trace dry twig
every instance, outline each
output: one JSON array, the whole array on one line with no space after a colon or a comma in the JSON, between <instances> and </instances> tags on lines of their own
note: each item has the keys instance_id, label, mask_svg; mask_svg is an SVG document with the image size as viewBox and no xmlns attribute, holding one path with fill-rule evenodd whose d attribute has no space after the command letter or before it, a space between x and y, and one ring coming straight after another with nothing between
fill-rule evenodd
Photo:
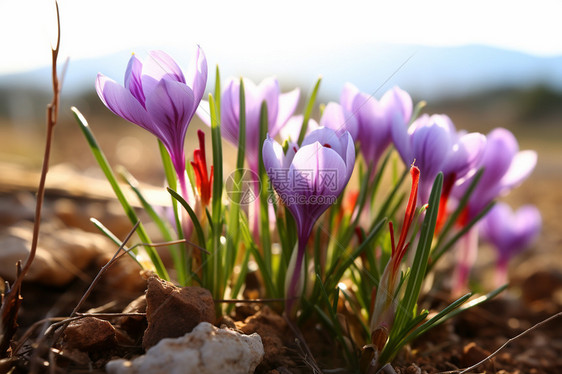
<instances>
[{"instance_id":1,"label":"dry twig","mask_svg":"<svg viewBox=\"0 0 562 374\"><path fill-rule=\"evenodd\" d=\"M61 86L57 73L57 61L60 44L60 17L58 4L55 0L57 19L57 40L56 45L52 50L52 77L53 97L51 102L47 107L47 126L44 157L37 194L32 241L30 251L23 268L18 267L18 271L17 276L12 285L4 294L1 301L2 303L0 310L0 358L9 357L9 349L12 338L15 333L17 326L16 318L22 301L21 292L22 281L29 270L36 254L41 219L41 215L45 192L46 178L48 171L54 128L57 122L59 109L59 102Z\"/></svg>"}]
</instances>

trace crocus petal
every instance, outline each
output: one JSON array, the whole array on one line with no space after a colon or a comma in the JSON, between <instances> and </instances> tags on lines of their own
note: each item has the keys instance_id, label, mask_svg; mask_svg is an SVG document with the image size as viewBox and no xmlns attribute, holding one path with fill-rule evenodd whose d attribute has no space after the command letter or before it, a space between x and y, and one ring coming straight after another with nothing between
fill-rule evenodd
<instances>
[{"instance_id":1,"label":"crocus petal","mask_svg":"<svg viewBox=\"0 0 562 374\"><path fill-rule=\"evenodd\" d=\"M354 104L356 97L359 93L359 91L357 87L350 83L346 83L343 88L340 97L340 104L349 111L354 113L356 108L354 108Z\"/></svg>"},{"instance_id":2,"label":"crocus petal","mask_svg":"<svg viewBox=\"0 0 562 374\"><path fill-rule=\"evenodd\" d=\"M391 117L390 119L391 123L391 131L392 141L395 147L401 158L406 165L410 165L414 160L412 144L407 124L402 113L397 111L395 111L390 113Z\"/></svg>"},{"instance_id":3,"label":"crocus petal","mask_svg":"<svg viewBox=\"0 0 562 374\"><path fill-rule=\"evenodd\" d=\"M284 164L284 155L282 146L268 135L263 145L262 152L262 156L264 164L265 169L269 176L271 180L275 183L274 174L273 176L274 170L283 168Z\"/></svg>"},{"instance_id":4,"label":"crocus petal","mask_svg":"<svg viewBox=\"0 0 562 374\"><path fill-rule=\"evenodd\" d=\"M300 91L298 88L286 93L280 94L279 98L278 111L276 120L273 126L270 126L270 132L274 137L283 128L292 115L296 109L300 96Z\"/></svg>"},{"instance_id":5,"label":"crocus petal","mask_svg":"<svg viewBox=\"0 0 562 374\"><path fill-rule=\"evenodd\" d=\"M455 173L456 178L462 178L470 169L474 168L480 157L486 143L486 138L483 134L477 133L471 133L469 134L465 134L460 137L445 160L445 164L442 170L444 174Z\"/></svg>"},{"instance_id":6,"label":"crocus petal","mask_svg":"<svg viewBox=\"0 0 562 374\"><path fill-rule=\"evenodd\" d=\"M511 132L502 128L498 128L489 133L487 137L487 142L481 158L480 165L485 168L484 172L478 186L478 189L485 189L495 185L499 181L509 168L515 155L517 154L519 148L517 141Z\"/></svg>"},{"instance_id":7,"label":"crocus petal","mask_svg":"<svg viewBox=\"0 0 562 374\"><path fill-rule=\"evenodd\" d=\"M301 130L304 118L304 115L297 115L291 117L281 128L279 132L280 137L284 140L289 139L292 141L297 141ZM309 119L306 134L309 134L313 131L319 128L318 123L313 119Z\"/></svg>"},{"instance_id":8,"label":"crocus petal","mask_svg":"<svg viewBox=\"0 0 562 374\"><path fill-rule=\"evenodd\" d=\"M163 136L160 138L166 146L171 154L173 161L178 162L182 162L179 158L183 158L183 147L185 135L190 120L193 113L195 104L193 93L189 87L179 82L164 79L159 82L152 92L147 98L146 105L148 111L155 124L161 131Z\"/></svg>"},{"instance_id":9,"label":"crocus petal","mask_svg":"<svg viewBox=\"0 0 562 374\"><path fill-rule=\"evenodd\" d=\"M422 126L418 127L412 136L412 140L413 152L416 163L421 172L422 180L434 179L437 174L442 168L442 166L452 146L450 139L449 132L440 124L435 122L427 126Z\"/></svg>"},{"instance_id":10,"label":"crocus petal","mask_svg":"<svg viewBox=\"0 0 562 374\"><path fill-rule=\"evenodd\" d=\"M145 96L143 91L141 79L142 67L142 62L133 54L130 59L126 70L124 84L125 88L129 90L131 93L144 107L145 103Z\"/></svg>"},{"instance_id":11,"label":"crocus petal","mask_svg":"<svg viewBox=\"0 0 562 374\"><path fill-rule=\"evenodd\" d=\"M366 161L370 164L376 164L381 155L391 142L391 123L389 119L389 115L381 103L372 97L365 94L358 94L353 103L353 111L358 116L359 124L358 140L361 145L361 150Z\"/></svg>"},{"instance_id":12,"label":"crocus petal","mask_svg":"<svg viewBox=\"0 0 562 374\"><path fill-rule=\"evenodd\" d=\"M506 262L513 256L530 245L541 229L542 221L540 213L536 207L529 205L524 206L515 212L506 204L501 202L496 204L480 223L481 233L498 251L499 260Z\"/></svg>"},{"instance_id":13,"label":"crocus petal","mask_svg":"<svg viewBox=\"0 0 562 374\"><path fill-rule=\"evenodd\" d=\"M317 130L312 131L309 135L306 136L301 145L301 147L317 142L324 146L328 145L343 158L344 153L345 149L343 147L339 137L335 130L325 127L320 126Z\"/></svg>"},{"instance_id":14,"label":"crocus petal","mask_svg":"<svg viewBox=\"0 0 562 374\"><path fill-rule=\"evenodd\" d=\"M185 82L188 86L192 88L194 95L195 101L199 102L202 98L206 88L208 70L207 72L207 63L205 55L202 49L198 45L195 55L190 62L189 67L186 73Z\"/></svg>"},{"instance_id":15,"label":"crocus petal","mask_svg":"<svg viewBox=\"0 0 562 374\"><path fill-rule=\"evenodd\" d=\"M510 189L518 185L531 174L535 167L537 162L537 152L530 150L529 150L519 152L515 155L509 168L500 181L500 185L503 190Z\"/></svg>"},{"instance_id":16,"label":"crocus petal","mask_svg":"<svg viewBox=\"0 0 562 374\"><path fill-rule=\"evenodd\" d=\"M347 179L346 184L350 178L353 172L355 164L355 149L352 137L349 133L345 133L342 139L342 143L345 150L343 158L347 168Z\"/></svg>"},{"instance_id":17,"label":"crocus petal","mask_svg":"<svg viewBox=\"0 0 562 374\"><path fill-rule=\"evenodd\" d=\"M221 135L228 141L235 145L237 145L239 141L239 91L240 87L239 80L231 78L226 83L221 98L222 98L221 105ZM248 128L248 119L246 122ZM246 83L244 83L245 87Z\"/></svg>"},{"instance_id":18,"label":"crocus petal","mask_svg":"<svg viewBox=\"0 0 562 374\"><path fill-rule=\"evenodd\" d=\"M357 119L341 105L339 103L329 102L325 108L319 123L322 126L333 129L335 131L340 135L347 131L348 131L355 140L357 137L359 128L358 126Z\"/></svg>"},{"instance_id":19,"label":"crocus petal","mask_svg":"<svg viewBox=\"0 0 562 374\"><path fill-rule=\"evenodd\" d=\"M155 89L160 80L169 80L182 83L186 83L183 73L175 61L163 51L150 51L149 53L150 57L145 62L143 66L142 77L141 77L144 93L146 97L150 96L152 91Z\"/></svg>"},{"instance_id":20,"label":"crocus petal","mask_svg":"<svg viewBox=\"0 0 562 374\"><path fill-rule=\"evenodd\" d=\"M291 164L292 172L298 173L305 178L306 183L294 187L296 190L299 186L303 188L298 190L308 196L314 195L335 196L337 197L348 181L346 164L340 155L332 149L324 146L318 142L304 146L296 153ZM309 180L305 177L310 176Z\"/></svg>"},{"instance_id":21,"label":"crocus petal","mask_svg":"<svg viewBox=\"0 0 562 374\"><path fill-rule=\"evenodd\" d=\"M126 89L111 79L99 73L96 80L96 90L101 100L113 113L127 120L144 128L158 137L160 133L153 123L151 118L138 100Z\"/></svg>"},{"instance_id":22,"label":"crocus petal","mask_svg":"<svg viewBox=\"0 0 562 374\"><path fill-rule=\"evenodd\" d=\"M380 102L385 108L387 112L399 112L406 123L409 123L411 119L413 108L413 104L412 100L410 96L407 92L403 90L398 87L394 87L394 88L386 92L381 99Z\"/></svg>"},{"instance_id":23,"label":"crocus petal","mask_svg":"<svg viewBox=\"0 0 562 374\"><path fill-rule=\"evenodd\" d=\"M267 106L268 121L268 128L273 130L276 125L276 122L279 110L280 88L277 79L272 77L268 77L259 84L257 88L257 93L260 100L258 100L259 110L261 111L262 102L266 101L265 102ZM274 137L277 133L277 129L275 132L271 131L270 132Z\"/></svg>"}]
</instances>

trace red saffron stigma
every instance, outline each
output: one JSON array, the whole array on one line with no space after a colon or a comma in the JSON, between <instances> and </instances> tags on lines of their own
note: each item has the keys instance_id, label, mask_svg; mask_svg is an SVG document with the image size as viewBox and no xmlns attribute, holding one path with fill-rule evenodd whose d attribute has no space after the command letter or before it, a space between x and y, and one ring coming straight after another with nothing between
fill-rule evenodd
<instances>
[{"instance_id":1,"label":"red saffron stigma","mask_svg":"<svg viewBox=\"0 0 562 374\"><path fill-rule=\"evenodd\" d=\"M196 186L200 196L202 204L206 206L209 204L211 196L211 189L213 177L213 166L211 166L210 173L210 177L207 171L206 155L205 146L205 135L202 130L198 130L199 149L196 149L193 154L194 161L190 162L194 170L196 182Z\"/></svg>"}]
</instances>

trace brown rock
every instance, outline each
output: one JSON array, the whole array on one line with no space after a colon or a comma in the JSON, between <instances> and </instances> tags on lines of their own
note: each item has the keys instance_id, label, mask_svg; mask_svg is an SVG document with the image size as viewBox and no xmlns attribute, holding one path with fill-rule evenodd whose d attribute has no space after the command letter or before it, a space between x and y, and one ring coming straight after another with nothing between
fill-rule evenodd
<instances>
[{"instance_id":1,"label":"brown rock","mask_svg":"<svg viewBox=\"0 0 562 374\"><path fill-rule=\"evenodd\" d=\"M464 346L462 355L461 360L461 367L469 367L476 364L481 361L488 357L490 353L482 348L474 342L471 342Z\"/></svg>"},{"instance_id":2,"label":"brown rock","mask_svg":"<svg viewBox=\"0 0 562 374\"><path fill-rule=\"evenodd\" d=\"M132 338L136 340L142 337L147 326L146 316L124 316L119 319L119 327L123 330ZM142 295L136 299L131 302L123 311L123 313L146 313L146 296Z\"/></svg>"},{"instance_id":3,"label":"brown rock","mask_svg":"<svg viewBox=\"0 0 562 374\"><path fill-rule=\"evenodd\" d=\"M533 274L524 280L521 286L522 294L524 300L529 303L545 299L551 299L553 295L557 290L562 288L562 273L554 270L548 271L538 271Z\"/></svg>"},{"instance_id":4,"label":"brown rock","mask_svg":"<svg viewBox=\"0 0 562 374\"><path fill-rule=\"evenodd\" d=\"M92 317L85 317L69 324L65 330L64 337L65 345L69 348L83 351L108 350L116 346L116 337L114 327L107 321Z\"/></svg>"},{"instance_id":5,"label":"brown rock","mask_svg":"<svg viewBox=\"0 0 562 374\"><path fill-rule=\"evenodd\" d=\"M215 323L215 312L213 299L209 291L199 287L188 287L178 288L171 283L163 280L155 276L148 278L148 284L146 296L147 307L146 308L146 315L148 326L144 334L143 341L143 347L147 349L155 345L163 338L173 338L182 336L191 331L201 322Z\"/></svg>"}]
</instances>

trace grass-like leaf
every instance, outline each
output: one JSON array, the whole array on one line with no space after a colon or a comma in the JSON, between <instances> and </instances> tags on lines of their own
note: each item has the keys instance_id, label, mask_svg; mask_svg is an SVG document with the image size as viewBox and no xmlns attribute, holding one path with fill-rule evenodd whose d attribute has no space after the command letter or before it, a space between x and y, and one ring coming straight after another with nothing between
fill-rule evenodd
<instances>
[{"instance_id":1,"label":"grass-like leaf","mask_svg":"<svg viewBox=\"0 0 562 374\"><path fill-rule=\"evenodd\" d=\"M118 200L121 204L125 212L131 223L135 224L140 221L136 213L126 198L118 183L114 173L90 128L85 118L76 107L72 107L71 109L76 120L81 130L85 136L91 150L95 158L112 188ZM155 249L145 245L145 249L154 266L159 277L166 280L170 280L168 273L162 262L160 257ZM142 242L147 243L152 243L142 224L138 224L137 234Z\"/></svg>"},{"instance_id":2,"label":"grass-like leaf","mask_svg":"<svg viewBox=\"0 0 562 374\"><path fill-rule=\"evenodd\" d=\"M306 134L309 120L311 116L319 89L322 77L319 77L314 87L310 97L305 108L303 119L303 124L302 124L297 143L300 146Z\"/></svg>"}]
</instances>

